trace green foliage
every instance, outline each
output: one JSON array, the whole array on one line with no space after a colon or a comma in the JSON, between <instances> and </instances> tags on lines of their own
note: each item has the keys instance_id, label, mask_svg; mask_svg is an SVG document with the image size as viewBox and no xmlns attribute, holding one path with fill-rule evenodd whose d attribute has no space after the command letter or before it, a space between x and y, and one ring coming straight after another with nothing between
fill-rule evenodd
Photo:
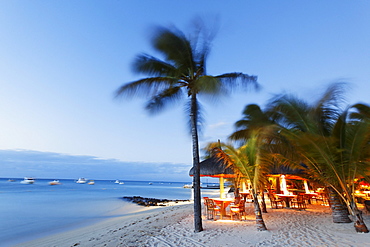
<instances>
[{"instance_id":1,"label":"green foliage","mask_svg":"<svg viewBox=\"0 0 370 247\"><path fill-rule=\"evenodd\" d=\"M145 78L124 84L116 91L116 96L122 98L141 97L148 99L145 108L149 113L157 113L169 106L170 107L182 102L186 98L190 101L191 95L209 95L216 96L222 94L227 94L236 89L253 87L258 89L257 77L237 72L224 74L215 76L207 75L205 66L211 41L206 39L207 35L199 33L194 36L196 40L189 40L182 32L177 29L171 29L158 27L152 40L153 48L163 56L163 60L147 54L141 54L133 61L133 70L138 73L150 76ZM200 107L197 107L195 117L201 117ZM202 118L197 118L196 123L201 124ZM187 106L188 114L192 111ZM198 29L200 33L206 29Z\"/></svg>"},{"instance_id":2,"label":"green foliage","mask_svg":"<svg viewBox=\"0 0 370 247\"><path fill-rule=\"evenodd\" d=\"M199 162L198 131L202 123L202 117L200 103L197 96L209 95L216 96L222 94L226 94L238 88L247 88L251 86L258 88L257 77L241 73L230 73L214 76L208 75L205 68L211 41L214 35L210 35L198 24L193 40L188 39L182 32L177 29L171 29L160 27L157 28L152 40L153 48L163 56L163 60L146 54L139 55L133 63L133 71L149 76L149 77L130 82L123 85L116 91L116 96L121 98L142 97L147 100L145 109L150 113L156 113L161 111L168 106L173 106L185 99L187 100L185 108L189 116L189 124L191 132L193 148L193 166L195 173L193 178L194 188L194 220L196 232L202 231L201 220L201 208Z\"/></svg>"},{"instance_id":3,"label":"green foliage","mask_svg":"<svg viewBox=\"0 0 370 247\"><path fill-rule=\"evenodd\" d=\"M370 167L368 162L369 156L369 138L370 128L369 121L357 114L355 118L350 119L349 109L341 110L342 101L343 83L331 85L319 100L315 104L310 104L291 96L283 95L273 100L269 110L276 112L275 122L282 127L281 134L294 146L296 151L301 158L302 162L308 166L308 172L316 179L322 183L335 189L346 203L349 208L354 200L354 179L365 176Z\"/></svg>"}]
</instances>

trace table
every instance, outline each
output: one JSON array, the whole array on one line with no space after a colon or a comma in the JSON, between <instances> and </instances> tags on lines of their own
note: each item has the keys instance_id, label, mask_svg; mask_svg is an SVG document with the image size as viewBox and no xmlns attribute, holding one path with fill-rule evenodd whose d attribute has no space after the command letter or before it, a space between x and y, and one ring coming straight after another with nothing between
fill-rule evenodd
<instances>
[{"instance_id":1,"label":"table","mask_svg":"<svg viewBox=\"0 0 370 247\"><path fill-rule=\"evenodd\" d=\"M222 217L227 215L226 213L226 209L227 207L230 203L235 201L235 199L231 198L212 198L212 199L216 204L220 206L220 219L222 219Z\"/></svg>"},{"instance_id":2,"label":"table","mask_svg":"<svg viewBox=\"0 0 370 247\"><path fill-rule=\"evenodd\" d=\"M312 197L316 196L314 197L316 197L320 194L314 193L305 193L305 197L306 195L308 198L308 203L311 204L311 201Z\"/></svg>"},{"instance_id":3,"label":"table","mask_svg":"<svg viewBox=\"0 0 370 247\"><path fill-rule=\"evenodd\" d=\"M297 197L297 195L290 195L280 194L276 194L278 197L284 199L285 203L287 208L290 208L290 200Z\"/></svg>"},{"instance_id":4,"label":"table","mask_svg":"<svg viewBox=\"0 0 370 247\"><path fill-rule=\"evenodd\" d=\"M362 193L366 194L366 197L370 197L370 191L362 191Z\"/></svg>"},{"instance_id":5,"label":"table","mask_svg":"<svg viewBox=\"0 0 370 247\"><path fill-rule=\"evenodd\" d=\"M251 193L249 192L239 192L240 195L243 196L244 201L247 202L246 198L247 200L247 196L251 195Z\"/></svg>"}]
</instances>

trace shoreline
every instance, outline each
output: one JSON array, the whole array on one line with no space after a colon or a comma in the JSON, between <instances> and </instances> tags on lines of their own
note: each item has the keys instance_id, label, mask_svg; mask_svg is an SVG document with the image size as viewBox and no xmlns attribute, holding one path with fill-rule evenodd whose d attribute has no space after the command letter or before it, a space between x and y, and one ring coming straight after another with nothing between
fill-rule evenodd
<instances>
[{"instance_id":1,"label":"shoreline","mask_svg":"<svg viewBox=\"0 0 370 247\"><path fill-rule=\"evenodd\" d=\"M120 246L150 247L159 246L205 247L242 246L337 246L341 247L348 246L365 246L370 245L370 234L356 233L353 223L341 224L333 224L330 208L326 206L316 205L310 205L306 210L286 209L271 209L268 205L268 213L263 215L268 231L256 231L254 211L252 203L246 206L247 216L244 221L216 220L203 220L204 231L194 234L193 211L193 203L181 203L173 206L161 207L145 207L140 211L128 216L118 216L90 226L24 243L16 246L28 247L59 246L57 247L78 246L88 247L101 246L113 247ZM370 227L370 214L363 212L364 220L367 226Z\"/></svg>"},{"instance_id":2,"label":"shoreline","mask_svg":"<svg viewBox=\"0 0 370 247\"><path fill-rule=\"evenodd\" d=\"M172 214L171 220L167 219L166 215L179 210L181 211L188 210L192 212L192 202L170 203L165 206L151 206L149 207L141 206L135 211L128 214L124 214L124 207L113 212L103 220L94 223L88 226L79 227L74 229L67 229L64 231L32 240L13 245L15 247L27 247L74 246L103 246L107 242L119 241L115 235L124 234L125 244L131 244L127 246L137 246L136 240L139 239L143 241L154 234L156 234L177 216ZM150 226L152 222L151 219L157 224L153 227ZM114 247L118 245L110 245Z\"/></svg>"}]
</instances>

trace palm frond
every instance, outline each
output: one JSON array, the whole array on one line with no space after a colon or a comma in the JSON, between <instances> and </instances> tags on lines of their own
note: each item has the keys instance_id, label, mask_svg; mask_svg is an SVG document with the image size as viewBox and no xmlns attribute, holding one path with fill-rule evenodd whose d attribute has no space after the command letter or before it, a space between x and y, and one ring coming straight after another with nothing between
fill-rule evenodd
<instances>
[{"instance_id":1,"label":"palm frond","mask_svg":"<svg viewBox=\"0 0 370 247\"><path fill-rule=\"evenodd\" d=\"M250 75L238 72L235 72L231 73L227 73L216 76L215 77L219 79L222 83L223 87L222 89L225 93L235 91L233 90L247 89L251 88L257 90L261 87L260 86L257 81L257 76Z\"/></svg>"},{"instance_id":2,"label":"palm frond","mask_svg":"<svg viewBox=\"0 0 370 247\"><path fill-rule=\"evenodd\" d=\"M194 62L193 51L190 42L180 30L176 29L171 30L163 27L158 27L152 43L155 49L161 52L165 56L165 60L170 61L180 70L184 73L189 73L189 69L191 71L195 71L196 69ZM190 72L191 75L193 72Z\"/></svg>"},{"instance_id":3,"label":"palm frond","mask_svg":"<svg viewBox=\"0 0 370 247\"><path fill-rule=\"evenodd\" d=\"M135 97L151 97L159 92L161 92L166 89L170 87L177 82L177 79L172 77L149 77L151 78L146 78L125 84L120 87L116 90L115 95L117 97L124 97L128 98Z\"/></svg>"},{"instance_id":4,"label":"palm frond","mask_svg":"<svg viewBox=\"0 0 370 247\"><path fill-rule=\"evenodd\" d=\"M164 109L164 107L168 106L168 105L176 102L183 98L183 93L181 89L181 87L170 87L155 95L154 95L150 101L148 101L145 108L149 113L154 114Z\"/></svg>"},{"instance_id":5,"label":"palm frond","mask_svg":"<svg viewBox=\"0 0 370 247\"><path fill-rule=\"evenodd\" d=\"M166 62L159 60L159 59L152 56L146 54L142 54L142 55L137 56L132 65L133 71L137 73L141 73L147 75L159 77L157 76L165 76L180 77L180 76L176 68L172 65Z\"/></svg>"},{"instance_id":6,"label":"palm frond","mask_svg":"<svg viewBox=\"0 0 370 247\"><path fill-rule=\"evenodd\" d=\"M294 129L299 130L305 132L312 130L315 126L309 121L308 117L310 109L307 103L291 95L283 94L285 95L278 95L272 98L268 103L268 107L266 111L271 113L271 118L281 126L288 129Z\"/></svg>"},{"instance_id":7,"label":"palm frond","mask_svg":"<svg viewBox=\"0 0 370 247\"><path fill-rule=\"evenodd\" d=\"M220 81L216 77L210 76L200 76L195 82L194 80L194 85L193 87L194 91L199 92L200 95L210 95L214 97L217 97L222 91L221 92L222 85Z\"/></svg>"},{"instance_id":8,"label":"palm frond","mask_svg":"<svg viewBox=\"0 0 370 247\"><path fill-rule=\"evenodd\" d=\"M360 103L350 106L352 107L349 108L353 111L350 114L350 119L355 120L370 120L370 106L366 104Z\"/></svg>"},{"instance_id":9,"label":"palm frond","mask_svg":"<svg viewBox=\"0 0 370 247\"><path fill-rule=\"evenodd\" d=\"M235 123L234 126L236 127L236 131L229 136L229 139L235 141L246 140L249 138L251 131L271 125L275 124L274 123L265 112L263 112L259 106L255 104L249 104L251 105L247 105L243 111L243 118Z\"/></svg>"},{"instance_id":10,"label":"palm frond","mask_svg":"<svg viewBox=\"0 0 370 247\"><path fill-rule=\"evenodd\" d=\"M315 121L318 127L318 130L322 132L322 134L326 136L329 135L334 124L341 114L342 110L341 111L340 106L344 104L345 100L343 96L345 91L345 83L334 83L329 85L329 86L322 96L312 107L311 116Z\"/></svg>"}]
</instances>

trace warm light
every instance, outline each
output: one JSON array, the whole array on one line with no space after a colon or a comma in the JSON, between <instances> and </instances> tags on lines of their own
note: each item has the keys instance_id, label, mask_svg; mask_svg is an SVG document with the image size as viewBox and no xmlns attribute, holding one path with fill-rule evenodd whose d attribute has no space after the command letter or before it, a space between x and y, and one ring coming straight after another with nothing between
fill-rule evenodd
<instances>
[{"instance_id":1,"label":"warm light","mask_svg":"<svg viewBox=\"0 0 370 247\"><path fill-rule=\"evenodd\" d=\"M283 192L284 195L289 195L289 191L287 190L287 186L286 182L285 175L281 175L281 180L280 187Z\"/></svg>"},{"instance_id":2,"label":"warm light","mask_svg":"<svg viewBox=\"0 0 370 247\"><path fill-rule=\"evenodd\" d=\"M305 191L306 193L310 193L307 182L307 180L304 180L304 185Z\"/></svg>"}]
</instances>

